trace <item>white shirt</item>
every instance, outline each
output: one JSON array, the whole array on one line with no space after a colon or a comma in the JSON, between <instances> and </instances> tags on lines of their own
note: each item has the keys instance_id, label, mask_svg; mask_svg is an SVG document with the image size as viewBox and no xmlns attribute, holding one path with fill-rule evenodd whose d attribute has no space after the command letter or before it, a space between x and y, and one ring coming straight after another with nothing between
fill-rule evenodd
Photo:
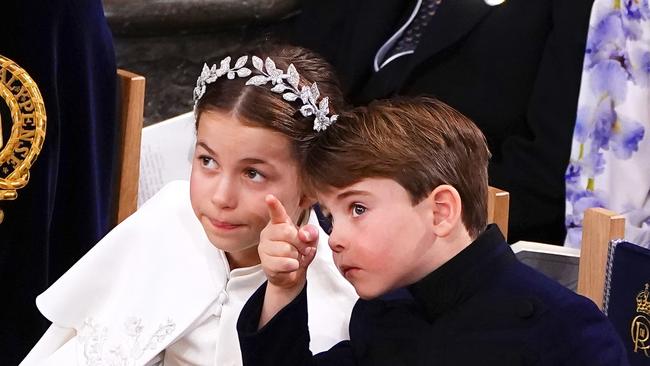
<instances>
[{"instance_id":1,"label":"white shirt","mask_svg":"<svg viewBox=\"0 0 650 366\"><path fill-rule=\"evenodd\" d=\"M176 181L168 184L134 214L114 229L46 291L37 298L37 307L53 324L20 365L157 365L242 365L236 329L237 317L246 300L265 280L260 266L230 270L224 252L215 248L208 240L190 205L188 181ZM310 313L320 314L309 321L312 338L311 347L314 352L324 351L348 336L348 323L351 310L357 298L352 286L343 279L334 266L326 235L321 231L317 254L307 273L310 289L308 296ZM315 215L311 215L310 223L315 223Z\"/></svg>"}]
</instances>

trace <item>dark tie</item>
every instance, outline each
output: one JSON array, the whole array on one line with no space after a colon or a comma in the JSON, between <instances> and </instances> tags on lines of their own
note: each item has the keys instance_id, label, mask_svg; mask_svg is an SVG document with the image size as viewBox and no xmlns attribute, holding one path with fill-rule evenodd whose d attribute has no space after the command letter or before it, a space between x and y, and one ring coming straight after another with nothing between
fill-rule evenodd
<instances>
[{"instance_id":1,"label":"dark tie","mask_svg":"<svg viewBox=\"0 0 650 366\"><path fill-rule=\"evenodd\" d=\"M415 17L412 22L407 28L395 45L384 59L387 59L394 55L404 52L413 51L416 49L421 37L422 33L426 28L442 0L423 0L423 1Z\"/></svg>"}]
</instances>

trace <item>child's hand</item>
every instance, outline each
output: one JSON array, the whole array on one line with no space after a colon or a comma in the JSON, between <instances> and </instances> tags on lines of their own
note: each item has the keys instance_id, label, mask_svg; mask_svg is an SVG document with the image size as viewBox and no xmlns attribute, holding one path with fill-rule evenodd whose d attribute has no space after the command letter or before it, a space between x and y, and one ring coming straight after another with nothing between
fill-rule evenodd
<instances>
[{"instance_id":1,"label":"child's hand","mask_svg":"<svg viewBox=\"0 0 650 366\"><path fill-rule=\"evenodd\" d=\"M307 268L314 258L318 240L318 230L310 224L299 229L287 214L281 202L272 195L267 195L265 199L270 217L269 223L261 233L258 250L263 269L267 277L269 284L285 290L301 290L305 282Z\"/></svg>"}]
</instances>

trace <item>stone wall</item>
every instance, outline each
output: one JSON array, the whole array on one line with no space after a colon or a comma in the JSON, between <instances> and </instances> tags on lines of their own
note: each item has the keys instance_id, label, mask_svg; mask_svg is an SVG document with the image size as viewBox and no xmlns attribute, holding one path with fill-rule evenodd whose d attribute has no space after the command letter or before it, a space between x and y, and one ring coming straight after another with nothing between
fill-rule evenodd
<instances>
[{"instance_id":1,"label":"stone wall","mask_svg":"<svg viewBox=\"0 0 650 366\"><path fill-rule=\"evenodd\" d=\"M282 22L294 15L299 5L299 0L168 0L162 1L140 0L104 0L104 10L113 34L118 67L146 76L145 125L149 125L191 110L192 106L192 90L204 62L215 63L238 48L254 43L264 36L269 26Z\"/></svg>"}]
</instances>

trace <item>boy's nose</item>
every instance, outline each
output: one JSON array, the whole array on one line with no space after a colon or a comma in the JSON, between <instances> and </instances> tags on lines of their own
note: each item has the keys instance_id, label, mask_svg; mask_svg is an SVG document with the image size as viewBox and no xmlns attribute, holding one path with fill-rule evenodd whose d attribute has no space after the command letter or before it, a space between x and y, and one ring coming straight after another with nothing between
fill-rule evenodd
<instances>
[{"instance_id":1,"label":"boy's nose","mask_svg":"<svg viewBox=\"0 0 650 366\"><path fill-rule=\"evenodd\" d=\"M328 239L328 243L331 249L334 253L340 253L345 250L347 246L342 238L340 234L340 231L338 231L333 227L332 226L332 230Z\"/></svg>"},{"instance_id":2,"label":"boy's nose","mask_svg":"<svg viewBox=\"0 0 650 366\"><path fill-rule=\"evenodd\" d=\"M235 208L237 204L237 187L235 182L225 176L220 176L215 185L211 200L213 204L220 208Z\"/></svg>"}]
</instances>

